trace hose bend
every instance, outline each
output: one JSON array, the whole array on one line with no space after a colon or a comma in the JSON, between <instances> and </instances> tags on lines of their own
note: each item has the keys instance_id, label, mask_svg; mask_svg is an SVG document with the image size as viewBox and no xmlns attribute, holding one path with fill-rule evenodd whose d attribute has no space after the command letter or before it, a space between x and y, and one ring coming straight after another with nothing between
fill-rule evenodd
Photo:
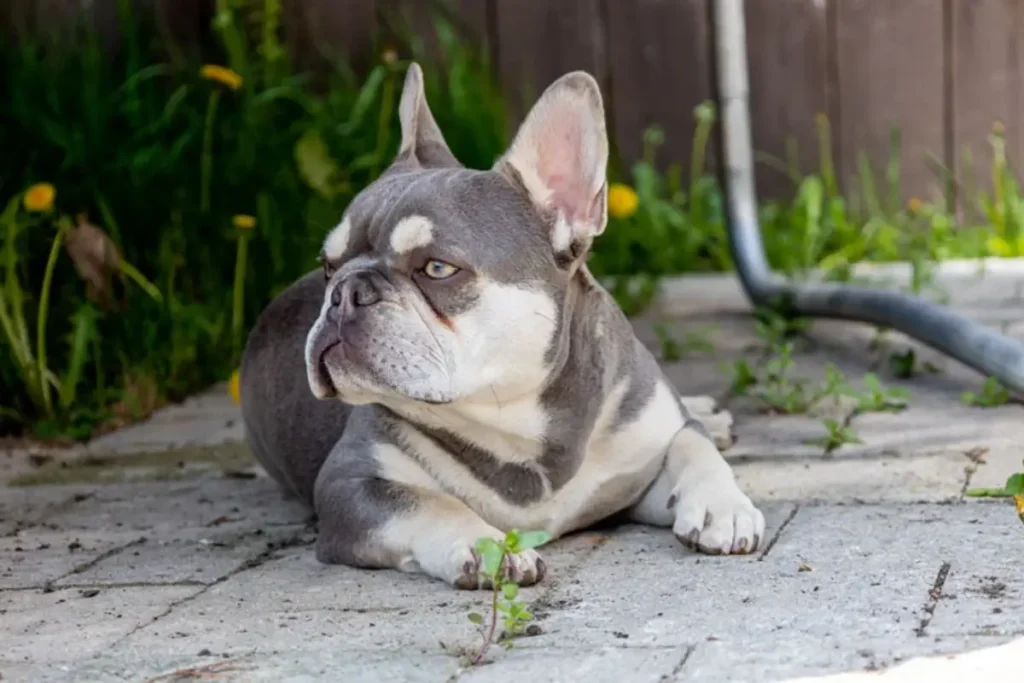
<instances>
[{"instance_id":1,"label":"hose bend","mask_svg":"<svg viewBox=\"0 0 1024 683\"><path fill-rule=\"evenodd\" d=\"M869 323L897 330L946 354L985 375L995 377L1012 389L1024 392L1024 345L949 309L918 297L896 292L829 283L795 284L772 272L765 255L758 218L748 104L748 74L743 0L715 0L714 16L719 102L722 115L722 143L730 250L745 293L754 305L774 308L788 315L841 319Z\"/></svg>"}]
</instances>

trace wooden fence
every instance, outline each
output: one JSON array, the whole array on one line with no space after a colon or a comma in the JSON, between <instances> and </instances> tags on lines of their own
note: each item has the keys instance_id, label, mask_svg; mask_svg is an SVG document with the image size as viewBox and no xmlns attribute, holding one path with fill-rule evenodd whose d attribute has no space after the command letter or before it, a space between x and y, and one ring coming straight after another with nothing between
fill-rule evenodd
<instances>
[{"instance_id":1,"label":"wooden fence","mask_svg":"<svg viewBox=\"0 0 1024 683\"><path fill-rule=\"evenodd\" d=\"M987 138L995 121L1005 124L1010 162L1020 160L1024 151L1024 0L746 0L754 145L764 155L785 161L794 143L802 170L817 169L820 156L815 121L826 114L832 130L831 152L842 182L857 176L862 152L881 172L888 158L893 127L901 133L904 196L933 196L944 188L938 167L961 170L969 153L978 180L985 181L990 156ZM640 155L643 129L658 123L667 133L661 160L688 164L696 104L714 97L712 3L708 0L447 0L492 55L502 83L509 92L527 99L564 71L583 68L596 76L606 93L610 126L622 156L629 161ZM395 10L410 10L423 27L429 0L283 0L290 39L301 45L326 44L355 59L366 59L384 18ZM211 17L213 0L134 0L158 4L176 27L202 31ZM118 0L3 0L51 12L60 6L88 6L95 15L111 17ZM785 174L765 163L758 174L762 194L785 192L790 186Z\"/></svg>"}]
</instances>

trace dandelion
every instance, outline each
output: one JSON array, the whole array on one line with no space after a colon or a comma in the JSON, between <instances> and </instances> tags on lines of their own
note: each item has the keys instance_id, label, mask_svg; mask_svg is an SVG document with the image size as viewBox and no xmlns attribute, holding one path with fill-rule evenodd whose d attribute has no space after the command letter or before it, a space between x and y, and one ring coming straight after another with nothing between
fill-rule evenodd
<instances>
[{"instance_id":1,"label":"dandelion","mask_svg":"<svg viewBox=\"0 0 1024 683\"><path fill-rule=\"evenodd\" d=\"M638 196L634 189L627 185L619 183L615 183L610 186L608 192L608 211L613 217L623 219L628 218L636 212L639 203Z\"/></svg>"},{"instance_id":2,"label":"dandelion","mask_svg":"<svg viewBox=\"0 0 1024 683\"><path fill-rule=\"evenodd\" d=\"M201 77L207 80L219 83L234 91L239 90L243 83L243 78L236 72L226 67L216 65L208 64L201 67L200 72Z\"/></svg>"},{"instance_id":3,"label":"dandelion","mask_svg":"<svg viewBox=\"0 0 1024 683\"><path fill-rule=\"evenodd\" d=\"M240 230L252 230L256 225L256 219L250 215L239 214L233 217L233 225Z\"/></svg>"},{"instance_id":4,"label":"dandelion","mask_svg":"<svg viewBox=\"0 0 1024 683\"><path fill-rule=\"evenodd\" d=\"M1024 495L1013 495L1017 515L1022 520L1020 521L1024 522Z\"/></svg>"},{"instance_id":5,"label":"dandelion","mask_svg":"<svg viewBox=\"0 0 1024 683\"><path fill-rule=\"evenodd\" d=\"M221 90L213 89L209 97L204 128L200 175L200 207L202 212L206 214L210 207L213 155L212 150L214 126ZM219 83L234 91L240 89L243 83L243 78L236 72L226 67L208 64L200 68L200 76L211 81Z\"/></svg>"},{"instance_id":6,"label":"dandelion","mask_svg":"<svg viewBox=\"0 0 1024 683\"><path fill-rule=\"evenodd\" d=\"M23 202L25 209L31 212L49 212L53 207L56 194L55 188L50 183L37 183L29 188L24 195Z\"/></svg>"},{"instance_id":7,"label":"dandelion","mask_svg":"<svg viewBox=\"0 0 1024 683\"><path fill-rule=\"evenodd\" d=\"M915 214L919 213L922 209L924 205L921 199L915 197L911 197L908 201L907 205L908 209L911 213Z\"/></svg>"},{"instance_id":8,"label":"dandelion","mask_svg":"<svg viewBox=\"0 0 1024 683\"><path fill-rule=\"evenodd\" d=\"M233 401L236 405L240 403L240 374L238 370L233 372L228 381L227 390Z\"/></svg>"}]
</instances>

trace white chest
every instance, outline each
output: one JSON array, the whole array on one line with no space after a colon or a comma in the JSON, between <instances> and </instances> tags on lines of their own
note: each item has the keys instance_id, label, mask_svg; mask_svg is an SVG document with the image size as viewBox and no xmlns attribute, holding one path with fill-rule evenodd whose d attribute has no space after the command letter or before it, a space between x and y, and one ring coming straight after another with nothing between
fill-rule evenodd
<instances>
[{"instance_id":1,"label":"white chest","mask_svg":"<svg viewBox=\"0 0 1024 683\"><path fill-rule=\"evenodd\" d=\"M579 468L562 487L554 492L545 478L543 494L537 499L519 504L500 494L457 458L411 427L403 428L403 437L417 454L416 458L390 451L384 475L410 484L445 492L461 500L490 524L501 529L544 530L556 536L593 523L635 502L661 470L665 450L684 420L677 403L668 387L659 385L653 398L629 423L610 429L618 412L626 386L617 387L606 400ZM545 473L537 460L541 448L529 446L531 440L504 439L483 441L487 450L506 462L526 470L534 469L542 478ZM530 421L538 427L535 415Z\"/></svg>"}]
</instances>

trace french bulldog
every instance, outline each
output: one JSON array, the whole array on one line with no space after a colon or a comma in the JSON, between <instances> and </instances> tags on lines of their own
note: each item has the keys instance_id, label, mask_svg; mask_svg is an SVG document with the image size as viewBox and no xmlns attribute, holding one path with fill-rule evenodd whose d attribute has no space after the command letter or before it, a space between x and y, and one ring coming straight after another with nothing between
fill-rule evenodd
<instances>
[{"instance_id":1,"label":"french bulldog","mask_svg":"<svg viewBox=\"0 0 1024 683\"><path fill-rule=\"evenodd\" d=\"M592 241L606 229L608 144L602 96L595 80L585 72L570 72L550 84L525 118L509 147L489 170L466 169L451 153L426 101L420 66L410 65L400 100L401 143L391 167L355 197L323 243L321 269L310 272L277 296L260 315L248 339L241 366L241 401L247 438L256 459L285 492L309 506L319 522L316 556L323 563L424 573L462 589L485 588L475 544L480 537L502 538L508 529L548 531L553 539L612 517L671 529L685 547L711 554L749 554L761 545L765 518L740 489L703 421L694 416L610 295L589 272L586 262ZM540 554L532 548L507 559L503 577L523 586L540 581L546 572Z\"/></svg>"}]
</instances>

